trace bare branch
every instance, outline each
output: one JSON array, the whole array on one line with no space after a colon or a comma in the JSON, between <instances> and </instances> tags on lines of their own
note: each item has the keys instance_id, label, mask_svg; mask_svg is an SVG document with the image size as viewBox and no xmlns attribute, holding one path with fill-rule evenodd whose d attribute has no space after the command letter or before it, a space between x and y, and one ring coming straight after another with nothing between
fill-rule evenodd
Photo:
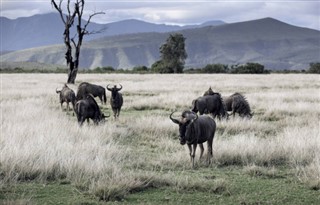
<instances>
[{"instance_id":1,"label":"bare branch","mask_svg":"<svg viewBox=\"0 0 320 205\"><path fill-rule=\"evenodd\" d=\"M104 28L98 31L95 31L89 32L86 30L88 25L89 25L90 22L92 17L96 16L94 15L105 14L105 12L96 12L92 14L91 14L88 19L86 24L85 24L82 33L83 31L83 34L87 35L91 34L100 33L104 31L105 30L107 29L105 28Z\"/></svg>"},{"instance_id":2,"label":"bare branch","mask_svg":"<svg viewBox=\"0 0 320 205\"><path fill-rule=\"evenodd\" d=\"M88 32L90 31L87 31L83 34L88 35L102 33L107 30L107 27L103 27L105 28L100 28L102 29L95 31L95 30Z\"/></svg>"},{"instance_id":3,"label":"bare branch","mask_svg":"<svg viewBox=\"0 0 320 205\"><path fill-rule=\"evenodd\" d=\"M81 7L81 14L82 16L83 12L85 1L83 0L81 0L81 4L82 2Z\"/></svg>"},{"instance_id":4,"label":"bare branch","mask_svg":"<svg viewBox=\"0 0 320 205\"><path fill-rule=\"evenodd\" d=\"M51 2L52 4L59 13L62 20L65 25L66 23L66 21L63 15L62 9L61 6L63 0L60 0L59 7L56 3L55 0L51 0Z\"/></svg>"},{"instance_id":5,"label":"bare branch","mask_svg":"<svg viewBox=\"0 0 320 205\"><path fill-rule=\"evenodd\" d=\"M70 0L68 0L67 7L68 12L68 16L71 16L70 7Z\"/></svg>"},{"instance_id":6,"label":"bare branch","mask_svg":"<svg viewBox=\"0 0 320 205\"><path fill-rule=\"evenodd\" d=\"M75 43L74 39L76 36L71 39L71 40L75 48L77 48L77 44Z\"/></svg>"}]
</instances>

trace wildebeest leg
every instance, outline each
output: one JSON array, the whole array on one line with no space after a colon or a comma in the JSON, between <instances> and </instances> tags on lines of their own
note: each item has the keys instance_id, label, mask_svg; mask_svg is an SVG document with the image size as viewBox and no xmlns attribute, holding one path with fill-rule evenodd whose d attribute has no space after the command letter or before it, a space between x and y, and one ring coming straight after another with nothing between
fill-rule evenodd
<instances>
[{"instance_id":1,"label":"wildebeest leg","mask_svg":"<svg viewBox=\"0 0 320 205\"><path fill-rule=\"evenodd\" d=\"M191 156L192 160L192 168L194 168L194 162L196 150L197 144L193 144L193 148Z\"/></svg>"},{"instance_id":2,"label":"wildebeest leg","mask_svg":"<svg viewBox=\"0 0 320 205\"><path fill-rule=\"evenodd\" d=\"M101 102L101 104L104 104L102 97L103 96L99 96L99 98Z\"/></svg>"},{"instance_id":3,"label":"wildebeest leg","mask_svg":"<svg viewBox=\"0 0 320 205\"><path fill-rule=\"evenodd\" d=\"M120 113L120 109L118 109L117 112L117 117L119 117Z\"/></svg>"},{"instance_id":4,"label":"wildebeest leg","mask_svg":"<svg viewBox=\"0 0 320 205\"><path fill-rule=\"evenodd\" d=\"M211 162L211 158L213 157L212 147L213 139L211 139L207 141L207 149L208 151L207 156L207 160L208 166Z\"/></svg>"},{"instance_id":5,"label":"wildebeest leg","mask_svg":"<svg viewBox=\"0 0 320 205\"><path fill-rule=\"evenodd\" d=\"M234 119L235 117L235 110L232 110L232 113Z\"/></svg>"},{"instance_id":6,"label":"wildebeest leg","mask_svg":"<svg viewBox=\"0 0 320 205\"><path fill-rule=\"evenodd\" d=\"M84 121L85 121L85 118L84 117L80 117L80 120L78 120L80 127L82 126Z\"/></svg>"},{"instance_id":7,"label":"wildebeest leg","mask_svg":"<svg viewBox=\"0 0 320 205\"><path fill-rule=\"evenodd\" d=\"M112 108L114 115L115 120L116 118L117 110L114 108Z\"/></svg>"},{"instance_id":8,"label":"wildebeest leg","mask_svg":"<svg viewBox=\"0 0 320 205\"><path fill-rule=\"evenodd\" d=\"M203 155L204 149L203 144L199 144L200 150L200 159L199 157L200 161Z\"/></svg>"},{"instance_id":9,"label":"wildebeest leg","mask_svg":"<svg viewBox=\"0 0 320 205\"><path fill-rule=\"evenodd\" d=\"M89 124L89 118L87 118L87 124Z\"/></svg>"},{"instance_id":10,"label":"wildebeest leg","mask_svg":"<svg viewBox=\"0 0 320 205\"><path fill-rule=\"evenodd\" d=\"M67 113L70 109L69 106L69 102L67 102L67 111L66 109Z\"/></svg>"},{"instance_id":11,"label":"wildebeest leg","mask_svg":"<svg viewBox=\"0 0 320 205\"><path fill-rule=\"evenodd\" d=\"M188 144L189 152L190 157L192 165L192 167L194 167L194 163L192 155L192 148L190 144Z\"/></svg>"}]
</instances>

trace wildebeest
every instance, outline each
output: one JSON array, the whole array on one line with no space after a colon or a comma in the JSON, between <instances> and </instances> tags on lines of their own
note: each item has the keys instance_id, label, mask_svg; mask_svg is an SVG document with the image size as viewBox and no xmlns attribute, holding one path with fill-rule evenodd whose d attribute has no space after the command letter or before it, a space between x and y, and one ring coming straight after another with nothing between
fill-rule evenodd
<instances>
[{"instance_id":1,"label":"wildebeest","mask_svg":"<svg viewBox=\"0 0 320 205\"><path fill-rule=\"evenodd\" d=\"M111 88L110 89L108 84L107 87L107 88L110 92L111 90L111 95L110 104L114 114L114 115L115 120L118 116L119 117L122 105L123 105L123 98L121 93L118 92L122 89L122 85L120 83L120 88L116 88L118 87L115 85Z\"/></svg>"},{"instance_id":2,"label":"wildebeest","mask_svg":"<svg viewBox=\"0 0 320 205\"><path fill-rule=\"evenodd\" d=\"M199 115L207 114L211 114L214 118L217 117L220 119L223 118L228 118L228 114L227 114L221 95L218 93L213 94L215 95L208 95L200 97L192 101L192 111L196 113L198 112L201 114Z\"/></svg>"},{"instance_id":3,"label":"wildebeest","mask_svg":"<svg viewBox=\"0 0 320 205\"><path fill-rule=\"evenodd\" d=\"M92 119L94 123L94 124L98 124L99 122L104 121L105 117L106 117L101 111L98 105L93 96L93 95L90 94L85 97L85 98L78 101L77 102L75 105L74 110L77 116L78 122L81 127L83 123L87 118L87 122L89 123L89 119Z\"/></svg>"},{"instance_id":4,"label":"wildebeest","mask_svg":"<svg viewBox=\"0 0 320 205\"><path fill-rule=\"evenodd\" d=\"M207 163L209 164L212 157L212 145L215 133L216 128L216 124L214 120L210 117L206 115L199 116L195 113L191 111L187 110L182 113L181 119L174 119L172 116L174 112L170 113L170 119L175 123L179 125L179 139L181 145L187 144L189 149L192 165L194 169L194 160L197 146L199 143L200 151L200 158L201 160L204 150L202 143L207 142Z\"/></svg>"},{"instance_id":5,"label":"wildebeest","mask_svg":"<svg viewBox=\"0 0 320 205\"><path fill-rule=\"evenodd\" d=\"M69 105L70 101L71 102L74 109L76 98L75 94L73 90L66 85L68 84L64 84L64 87L60 90L56 89L56 93L59 94L61 107L63 110L63 103L66 102L67 104L67 111L69 111L70 110Z\"/></svg>"},{"instance_id":6,"label":"wildebeest","mask_svg":"<svg viewBox=\"0 0 320 205\"><path fill-rule=\"evenodd\" d=\"M235 93L228 97L224 97L224 101L227 111L232 111L232 115L235 116L235 113L238 113L240 117L246 117L251 118L253 115L253 113L251 113L250 105L249 104L245 97L239 93Z\"/></svg>"},{"instance_id":7,"label":"wildebeest","mask_svg":"<svg viewBox=\"0 0 320 205\"><path fill-rule=\"evenodd\" d=\"M101 101L102 104L106 104L107 99L106 96L106 92L104 87L97 85L86 82L82 82L78 87L77 94L77 101L85 98L89 94L94 95L92 96L96 97L98 96Z\"/></svg>"}]
</instances>

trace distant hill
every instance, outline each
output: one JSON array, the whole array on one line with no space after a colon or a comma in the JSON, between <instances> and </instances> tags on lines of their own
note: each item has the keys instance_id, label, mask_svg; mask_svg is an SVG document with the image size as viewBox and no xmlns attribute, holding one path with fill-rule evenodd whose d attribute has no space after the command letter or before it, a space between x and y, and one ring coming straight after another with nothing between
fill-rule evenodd
<instances>
[{"instance_id":1,"label":"distant hill","mask_svg":"<svg viewBox=\"0 0 320 205\"><path fill-rule=\"evenodd\" d=\"M208 64L219 63L232 65L237 64L243 64L249 62L255 62L263 64L268 69L304 69L308 68L310 62L319 62L320 50L320 31L293 26L271 18L266 18L251 21L189 29L179 31L186 37L186 47L188 55L186 62L186 67L202 67ZM84 43L81 53L81 58L80 67L87 68L91 68L106 66L111 66L125 69L140 65L152 66L150 65L159 59L159 47L163 44L170 33L140 33L115 36L105 37ZM64 45L55 45L53 46L42 47L13 52L9 53L2 56L3 61L35 61L53 64L65 64L64 54L65 50Z\"/></svg>"},{"instance_id":2,"label":"distant hill","mask_svg":"<svg viewBox=\"0 0 320 205\"><path fill-rule=\"evenodd\" d=\"M1 52L25 49L55 44L59 44L63 43L63 38L64 26L58 13L49 13L47 14L41 14L28 17L23 17L12 20L4 17L0 17L1 25L0 35L5 39L2 43ZM155 24L137 20L131 19L105 24L99 24L91 22L88 27L88 31L98 31L102 29L106 29L102 32L97 34L85 36L85 41L87 41L107 36L127 34L147 32L165 32L176 31L188 28L195 28L210 25L220 25L225 23L221 21L212 21L199 25L189 25L188 27L160 24ZM83 21L83 25L87 22ZM74 29L72 33L76 33Z\"/></svg>"}]
</instances>

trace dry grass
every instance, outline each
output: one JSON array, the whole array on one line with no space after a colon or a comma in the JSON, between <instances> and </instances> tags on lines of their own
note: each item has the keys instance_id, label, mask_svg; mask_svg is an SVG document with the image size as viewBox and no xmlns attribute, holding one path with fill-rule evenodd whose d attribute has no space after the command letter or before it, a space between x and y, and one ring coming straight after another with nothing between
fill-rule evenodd
<instances>
[{"instance_id":1,"label":"dry grass","mask_svg":"<svg viewBox=\"0 0 320 205\"><path fill-rule=\"evenodd\" d=\"M171 111L189 108L193 99L201 95L211 86L214 90L226 95L238 92L244 93L256 115L250 120L242 120L237 117L228 121L217 121L218 130L214 142L214 157L212 167L229 165L288 166L297 169L297 178L313 187L319 187L320 147L319 123L320 109L320 97L319 93L320 83L318 75L130 75L112 74L78 75L77 85L69 85L75 90L79 82L86 81L105 86L110 83L119 83L123 84L124 106L118 122L110 119L104 124L98 126L88 125L79 128L74 116L61 111L55 89L62 86L67 77L62 74L1 74L1 97L0 186L20 180L67 180L82 190L92 193L102 199L108 200L121 198L130 192L148 187L171 186L181 189L196 187L203 189L210 186L201 180L184 178L173 172L191 169L187 148L180 145L177 139L178 127L167 118ZM222 179L216 183L219 190L228 190L228 183ZM248 173L265 172L251 167ZM104 112L110 112L110 105L102 107ZM198 162L199 167L205 166L205 162Z\"/></svg>"}]
</instances>

